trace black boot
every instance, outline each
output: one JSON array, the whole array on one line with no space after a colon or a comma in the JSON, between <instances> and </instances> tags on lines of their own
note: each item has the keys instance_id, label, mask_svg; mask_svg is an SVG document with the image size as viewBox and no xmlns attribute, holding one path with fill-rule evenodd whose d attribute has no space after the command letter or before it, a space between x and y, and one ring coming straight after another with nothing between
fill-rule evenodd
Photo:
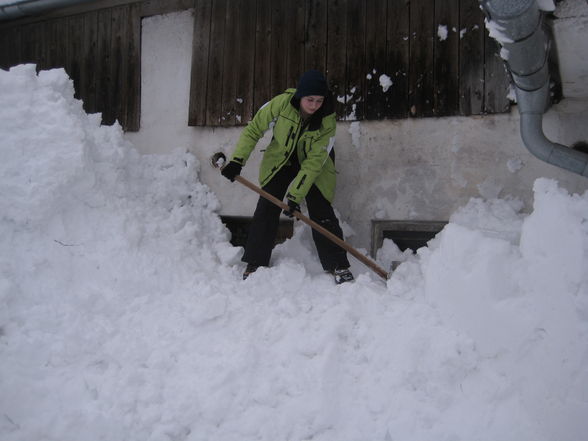
<instances>
[{"instance_id":1,"label":"black boot","mask_svg":"<svg viewBox=\"0 0 588 441\"><path fill-rule=\"evenodd\" d=\"M352 274L349 269L350 268L338 268L330 272L333 274L336 284L341 284L346 282L350 282L354 280L354 278Z\"/></svg>"},{"instance_id":2,"label":"black boot","mask_svg":"<svg viewBox=\"0 0 588 441\"><path fill-rule=\"evenodd\" d=\"M243 274L243 280L246 280L251 273L255 272L258 268L258 265L248 264Z\"/></svg>"}]
</instances>

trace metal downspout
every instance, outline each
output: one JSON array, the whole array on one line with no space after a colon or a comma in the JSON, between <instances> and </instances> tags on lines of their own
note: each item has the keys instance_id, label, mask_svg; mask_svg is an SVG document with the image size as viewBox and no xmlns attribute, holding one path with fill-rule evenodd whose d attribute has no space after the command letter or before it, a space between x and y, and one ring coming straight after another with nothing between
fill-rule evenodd
<instances>
[{"instance_id":1,"label":"metal downspout","mask_svg":"<svg viewBox=\"0 0 588 441\"><path fill-rule=\"evenodd\" d=\"M28 0L16 1L0 6L0 22L3 21L13 20L33 15L37 15L50 10L61 8L81 3L92 1L93 0Z\"/></svg>"},{"instance_id":2,"label":"metal downspout","mask_svg":"<svg viewBox=\"0 0 588 441\"><path fill-rule=\"evenodd\" d=\"M541 160L581 175L588 177L588 155L563 145L555 143L545 137L542 126L543 115L549 104L549 83L548 56L550 44L549 38L543 27L543 16L537 5L536 0L479 0L488 19L487 26L491 34L501 45L506 63L514 84L520 118L520 128L522 140L529 151Z\"/></svg>"}]
</instances>

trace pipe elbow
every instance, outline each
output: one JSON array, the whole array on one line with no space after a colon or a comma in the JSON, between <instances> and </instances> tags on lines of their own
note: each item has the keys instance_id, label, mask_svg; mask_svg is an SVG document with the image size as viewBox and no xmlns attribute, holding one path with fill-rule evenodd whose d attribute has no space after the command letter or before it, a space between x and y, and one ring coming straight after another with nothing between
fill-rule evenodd
<instances>
[{"instance_id":1,"label":"pipe elbow","mask_svg":"<svg viewBox=\"0 0 588 441\"><path fill-rule=\"evenodd\" d=\"M548 140L544 134L542 128L542 114L532 113L520 113L520 128L521 138L526 148L536 157L548 163L556 144Z\"/></svg>"},{"instance_id":2,"label":"pipe elbow","mask_svg":"<svg viewBox=\"0 0 588 441\"><path fill-rule=\"evenodd\" d=\"M550 141L544 134L542 127L543 113L525 112L520 114L520 128L522 140L529 152L542 161L578 174L583 176L588 177L588 154L580 152L563 145Z\"/></svg>"}]
</instances>

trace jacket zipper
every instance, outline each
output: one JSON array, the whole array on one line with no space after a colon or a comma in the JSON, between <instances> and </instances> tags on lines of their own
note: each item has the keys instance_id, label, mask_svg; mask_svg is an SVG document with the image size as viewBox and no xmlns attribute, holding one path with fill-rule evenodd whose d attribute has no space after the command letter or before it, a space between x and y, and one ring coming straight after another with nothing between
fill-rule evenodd
<instances>
[{"instance_id":1,"label":"jacket zipper","mask_svg":"<svg viewBox=\"0 0 588 441\"><path fill-rule=\"evenodd\" d=\"M291 141L294 142L293 147L293 152L291 153L297 154L296 150L298 149L296 145L298 141L300 135L303 131L306 124L303 124L302 119L300 119L297 127L295 132L293 127L291 125L286 140L286 148L288 148L288 145ZM290 155L286 152L284 159L281 164L273 167L270 174L273 174L277 170L281 168L288 159ZM298 189L304 181L306 176L304 176L301 182L298 186ZM267 178L266 176L262 183L263 184ZM299 135L298 132L302 125ZM306 151L305 154L306 157Z\"/></svg>"},{"instance_id":2,"label":"jacket zipper","mask_svg":"<svg viewBox=\"0 0 588 441\"><path fill-rule=\"evenodd\" d=\"M299 183L296 188L297 190L301 188L300 187L304 184L307 174L303 175Z\"/></svg>"},{"instance_id":3,"label":"jacket zipper","mask_svg":"<svg viewBox=\"0 0 588 441\"><path fill-rule=\"evenodd\" d=\"M292 127L291 125L287 136L286 143L286 148L290 142L293 129L293 125Z\"/></svg>"}]
</instances>

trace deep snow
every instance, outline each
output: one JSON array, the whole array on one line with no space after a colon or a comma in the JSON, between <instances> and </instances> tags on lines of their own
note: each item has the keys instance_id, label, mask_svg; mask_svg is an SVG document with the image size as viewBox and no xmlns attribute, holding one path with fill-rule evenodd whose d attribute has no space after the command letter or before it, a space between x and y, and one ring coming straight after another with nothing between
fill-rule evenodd
<instances>
[{"instance_id":1,"label":"deep snow","mask_svg":"<svg viewBox=\"0 0 588 441\"><path fill-rule=\"evenodd\" d=\"M243 283L239 248L232 247L218 216L220 202L198 179L200 163L191 154L139 155L125 139L119 126L101 127L99 115L86 115L73 95L73 85L62 69L35 73L35 66L27 65L0 72L0 152L0 437L3 441L294 440L490 440L580 440L588 429L588 195L570 195L553 181L537 179L533 213L522 214L520 201L508 199L474 199L453 215L447 227L417 255L403 254L388 240L378 256L383 267L396 258L404 261L386 284L355 261L356 283L338 286L320 271L307 226L297 225L294 238L277 248L272 268L260 270Z\"/></svg>"}]
</instances>

